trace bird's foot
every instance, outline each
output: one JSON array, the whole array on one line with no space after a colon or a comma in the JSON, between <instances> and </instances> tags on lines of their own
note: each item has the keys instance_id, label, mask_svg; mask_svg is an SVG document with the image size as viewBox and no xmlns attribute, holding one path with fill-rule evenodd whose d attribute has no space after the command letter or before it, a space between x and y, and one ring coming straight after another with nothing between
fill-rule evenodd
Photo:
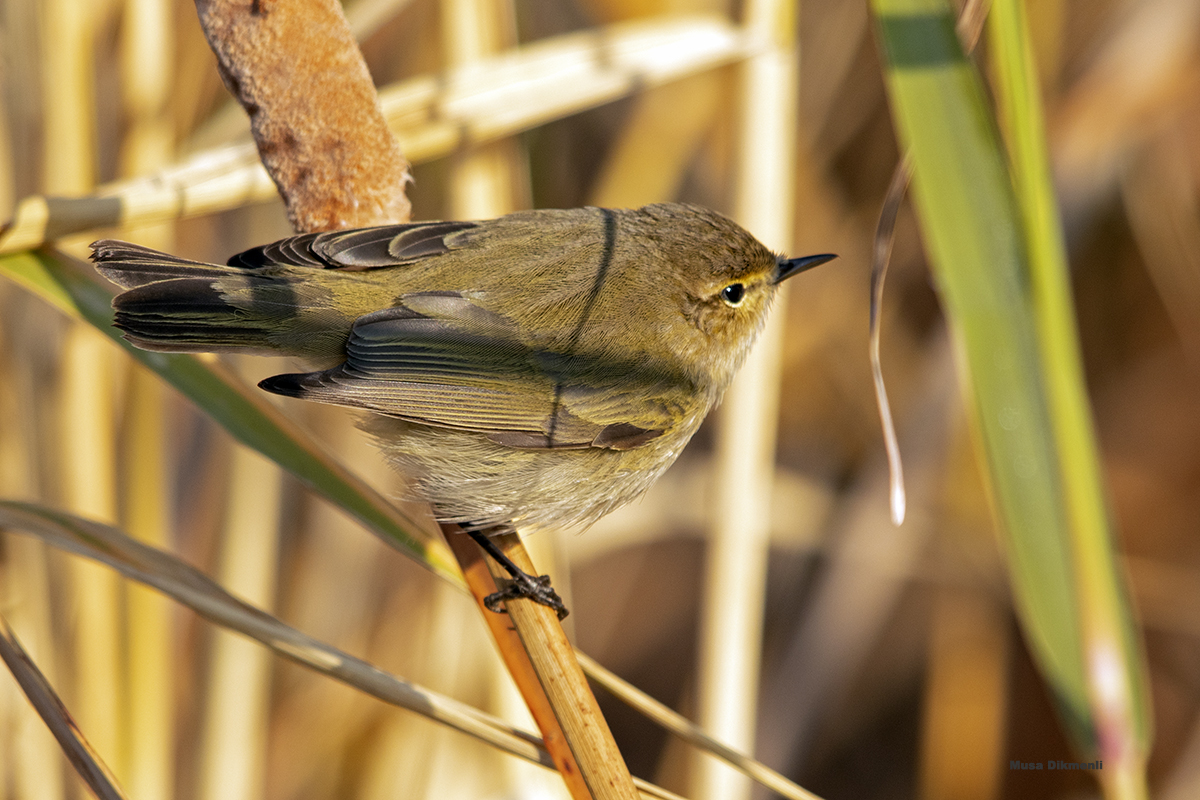
<instances>
[{"instance_id":1,"label":"bird's foot","mask_svg":"<svg viewBox=\"0 0 1200 800\"><path fill-rule=\"evenodd\" d=\"M552 587L549 575L534 576L519 570L515 576L499 591L489 595L484 600L484 606L495 613L507 613L500 603L507 600L525 598L553 609L561 621L570 613L560 597Z\"/></svg>"},{"instance_id":2,"label":"bird's foot","mask_svg":"<svg viewBox=\"0 0 1200 800\"><path fill-rule=\"evenodd\" d=\"M511 577L509 582L498 591L484 598L484 606L495 613L507 613L500 604L506 600L519 599L529 599L554 610L561 621L570 613L553 587L549 575L534 576L522 570L491 541L486 532L468 528L467 532L483 550L507 571Z\"/></svg>"}]
</instances>

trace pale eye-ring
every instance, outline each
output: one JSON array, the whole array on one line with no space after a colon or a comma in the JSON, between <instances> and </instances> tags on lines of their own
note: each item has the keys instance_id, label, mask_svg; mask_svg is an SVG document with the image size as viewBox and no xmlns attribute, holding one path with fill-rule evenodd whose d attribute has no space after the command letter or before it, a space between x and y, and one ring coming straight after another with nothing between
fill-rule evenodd
<instances>
[{"instance_id":1,"label":"pale eye-ring","mask_svg":"<svg viewBox=\"0 0 1200 800\"><path fill-rule=\"evenodd\" d=\"M722 300L732 307L737 307L742 303L745 297L745 286L741 283L733 283L721 289L720 293Z\"/></svg>"}]
</instances>

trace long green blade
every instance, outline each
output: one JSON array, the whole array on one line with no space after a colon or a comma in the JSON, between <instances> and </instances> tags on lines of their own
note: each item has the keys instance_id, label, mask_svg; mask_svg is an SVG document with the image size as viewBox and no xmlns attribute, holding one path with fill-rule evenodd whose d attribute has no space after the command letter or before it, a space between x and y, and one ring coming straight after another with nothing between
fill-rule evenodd
<instances>
[{"instance_id":1,"label":"long green blade","mask_svg":"<svg viewBox=\"0 0 1200 800\"><path fill-rule=\"evenodd\" d=\"M1150 736L1150 713L1144 661L1131 618L1130 607L1113 552L1114 535L1086 391L1064 243L1052 183L1041 103L1023 0L994 0L990 21L992 52L1001 116L1007 136L1018 205L1024 223L1031 278L1031 296L1038 326L1044 378L1053 421L1072 545L1087 684L1103 759L1113 767L1104 776L1114 796L1145 796L1144 771Z\"/></svg>"},{"instance_id":2,"label":"long green blade","mask_svg":"<svg viewBox=\"0 0 1200 800\"><path fill-rule=\"evenodd\" d=\"M1085 682L1068 519L1055 446L1056 437L1045 387L1022 226L1001 145L979 76L965 57L955 35L953 15L945 0L873 0L887 64L887 79L895 123L914 165L913 191L925 244L932 262L968 394L974 426L1006 543L1015 600L1028 643L1057 699L1068 730L1087 751L1093 748L1094 723Z\"/></svg>"}]
</instances>

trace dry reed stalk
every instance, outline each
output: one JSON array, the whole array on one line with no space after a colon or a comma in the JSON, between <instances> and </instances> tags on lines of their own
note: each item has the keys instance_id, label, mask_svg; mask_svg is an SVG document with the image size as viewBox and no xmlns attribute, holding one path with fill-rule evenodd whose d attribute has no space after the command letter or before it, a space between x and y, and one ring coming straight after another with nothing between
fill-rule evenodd
<instances>
[{"instance_id":1,"label":"dry reed stalk","mask_svg":"<svg viewBox=\"0 0 1200 800\"><path fill-rule=\"evenodd\" d=\"M41 33L43 105L43 187L48 194L80 195L91 190L95 179L94 103L94 36L100 8L81 0L52 0L45 5ZM76 323L68 336L63 363L60 427L64 497L69 508L108 521L115 521L117 511L113 395L114 363L112 350L95 331ZM71 696L78 719L117 776L126 776L128 720L121 656L120 587L111 573L90 563L70 563L70 591L75 617L72 670L76 691Z\"/></svg>"},{"instance_id":2,"label":"dry reed stalk","mask_svg":"<svg viewBox=\"0 0 1200 800\"><path fill-rule=\"evenodd\" d=\"M454 219L487 219L514 211L516 194L528 195L528 175L518 175L516 143L510 137L487 143L465 143L455 155L450 180L450 217ZM479 69L482 62L515 45L515 11L507 0L442 0L442 38L446 68L452 72L471 72ZM527 184L518 189L518 182Z\"/></svg>"},{"instance_id":3,"label":"dry reed stalk","mask_svg":"<svg viewBox=\"0 0 1200 800\"><path fill-rule=\"evenodd\" d=\"M10 217L14 209L16 198L16 184L13 166L13 148L12 133L8 114L5 109L0 109L0 215ZM4 71L0 71L0 82L8 79L9 75Z\"/></svg>"},{"instance_id":4,"label":"dry reed stalk","mask_svg":"<svg viewBox=\"0 0 1200 800\"><path fill-rule=\"evenodd\" d=\"M452 152L456 147L503 137L631 94L736 61L758 47L725 19L708 15L686 15L618 23L602 29L569 34L528 44L438 79L430 75L381 90L379 97L392 126L402 132L401 144L414 159Z\"/></svg>"},{"instance_id":5,"label":"dry reed stalk","mask_svg":"<svg viewBox=\"0 0 1200 800\"><path fill-rule=\"evenodd\" d=\"M624 125L598 180L590 202L602 207L635 207L646 203L665 201L676 198L680 184L706 133L710 131L719 109L724 82L721 73L709 71L640 93L631 119ZM671 131L670 137L663 138L662 131Z\"/></svg>"},{"instance_id":6,"label":"dry reed stalk","mask_svg":"<svg viewBox=\"0 0 1200 800\"><path fill-rule=\"evenodd\" d=\"M174 64L175 55L172 4L169 0L124 0L123 26L120 38L120 62L121 96L128 125L121 143L120 170L124 177L131 178L161 169L170 163L174 156L174 123L171 113L172 88L175 75Z\"/></svg>"},{"instance_id":7,"label":"dry reed stalk","mask_svg":"<svg viewBox=\"0 0 1200 800\"><path fill-rule=\"evenodd\" d=\"M77 513L107 522L116 522L117 511L115 418L113 405L114 393L115 351L101 334L79 322L70 329L63 353L62 403L59 428L64 450L62 483L66 505ZM94 564L72 559L70 563L72 613L74 617L74 673L76 692L70 696L80 724L115 774L124 779L128 728L127 689L121 655L121 588L114 574Z\"/></svg>"},{"instance_id":8,"label":"dry reed stalk","mask_svg":"<svg viewBox=\"0 0 1200 800\"><path fill-rule=\"evenodd\" d=\"M768 550L770 494L773 478L786 298L786 286L756 346L723 400L717 434L714 512L701 613L698 694L700 724L718 739L741 751L753 753L761 651L762 621ZM798 85L797 7L791 0L755 0L746 5L744 23L749 35L769 44L741 65L738 85L740 109L736 175L738 183L734 217L770 247L786 252L792 243L793 173ZM750 779L711 758L701 756L694 765L691 784L694 797L727 800L749 797Z\"/></svg>"},{"instance_id":9,"label":"dry reed stalk","mask_svg":"<svg viewBox=\"0 0 1200 800\"><path fill-rule=\"evenodd\" d=\"M41 34L44 142L43 181L45 191L52 195L80 195L91 190L95 182L95 102L92 81L94 66L96 5L85 0L49 0L44 5Z\"/></svg>"},{"instance_id":10,"label":"dry reed stalk","mask_svg":"<svg viewBox=\"0 0 1200 800\"><path fill-rule=\"evenodd\" d=\"M585 779L587 767L581 768L576 760L577 752L590 761L608 759L608 763L600 766L598 771L621 771L626 765L612 763L614 746L596 740L611 737L572 651L569 659L564 655L554 663L546 663L544 649L537 642L531 647L519 632L523 624L525 633L562 654L564 646L570 650L553 611L530 601L509 601L510 616L495 614L483 607L483 599L498 590L493 576L506 577L456 525L443 525L443 533L463 568L464 575L505 662L543 737L543 741L573 798L611 797L614 790L628 791L611 783L600 785L596 791ZM523 569L533 572L535 567L525 554L518 535L511 534L497 541L503 551ZM531 626L527 619L511 618L513 605L535 606L534 611L545 610L549 619ZM641 797L672 798L676 795L635 777L632 782ZM585 720L584 731L576 724L567 726L569 735L560 724L557 708L563 708L578 721ZM564 703L561 697L564 690L574 698ZM551 690L558 696L553 703L548 697Z\"/></svg>"},{"instance_id":11,"label":"dry reed stalk","mask_svg":"<svg viewBox=\"0 0 1200 800\"><path fill-rule=\"evenodd\" d=\"M380 103L408 158L417 163L445 156L464 145L494 140L613 100L633 92L728 63L750 52L750 46L733 25L710 17L684 17L616 25L596 33L573 34L522 47L442 79L428 75L380 90ZM207 214L273 198L278 193L251 144L234 144L203 151L170 169L145 178L108 184L94 197L73 199L30 197L20 202L9 224L0 229L0 254L22 251L71 232Z\"/></svg>"},{"instance_id":12,"label":"dry reed stalk","mask_svg":"<svg viewBox=\"0 0 1200 800\"><path fill-rule=\"evenodd\" d=\"M483 599L497 590L488 561L479 547L456 525L443 525L442 529L448 544L458 560L469 588L474 595L503 660L526 703L543 738L544 743L572 797L576 800L587 800L592 797L551 704L519 635L506 616L490 612L483 605Z\"/></svg>"},{"instance_id":13,"label":"dry reed stalk","mask_svg":"<svg viewBox=\"0 0 1200 800\"><path fill-rule=\"evenodd\" d=\"M490 703L489 710L515 727L525 730L540 730L520 690L501 660L488 673ZM501 773L496 776L495 787L513 793L522 791L564 800L572 796L557 769L552 773L534 768L529 764L509 758L503 760ZM547 571L556 576L555 587L569 608L572 602L569 580L563 579L570 575L568 563L558 540L558 532L542 531L525 544L534 563L552 565ZM569 638L574 638L570 625L573 620L569 618L561 622Z\"/></svg>"},{"instance_id":14,"label":"dry reed stalk","mask_svg":"<svg viewBox=\"0 0 1200 800\"><path fill-rule=\"evenodd\" d=\"M129 772L125 782L132 797L148 800L166 800L174 795L175 753L175 715L174 680L178 667L173 659L171 607L167 600L146 587L130 585L125 587L127 607L127 665L129 686L130 746ZM169 481L163 383L143 366L134 364L129 373L124 431L125 449L123 477L125 526L132 536L155 547L166 548L170 546Z\"/></svg>"},{"instance_id":15,"label":"dry reed stalk","mask_svg":"<svg viewBox=\"0 0 1200 800\"><path fill-rule=\"evenodd\" d=\"M146 800L166 800L174 795L175 771L175 723L174 678L178 670L172 656L171 606L167 599L140 585L125 586L127 607L126 658L129 686L130 743L126 785L132 796ZM125 0L119 54L123 104L128 126L121 144L120 163L122 174L129 178L165 167L173 159L174 135L170 103L174 73L174 36L171 0ZM124 431L124 462L122 472L125 526L134 537L159 548L169 546L170 532L168 460L166 452L165 395L161 382L145 368L135 364L129 372ZM125 231L123 235L150 246L169 251L173 240L173 223L166 221Z\"/></svg>"},{"instance_id":16,"label":"dry reed stalk","mask_svg":"<svg viewBox=\"0 0 1200 800\"><path fill-rule=\"evenodd\" d=\"M553 610L528 599L505 601L505 607L555 715L589 792L595 800L636 797L637 793L627 768L570 645ZM516 533L494 536L494 542L519 568L531 574L538 574ZM494 578L505 578L506 572L488 558L488 566Z\"/></svg>"},{"instance_id":17,"label":"dry reed stalk","mask_svg":"<svg viewBox=\"0 0 1200 800\"><path fill-rule=\"evenodd\" d=\"M227 99L227 93L215 64L215 57L199 26L192 24L189 8L187 22L181 16L176 28L176 57L171 108L174 129L180 136L179 152L191 152L191 148L183 145L184 137L193 137L197 131L205 128L218 114L212 109L225 101L239 117L238 135L246 136L248 129L245 113L235 101Z\"/></svg>"},{"instance_id":18,"label":"dry reed stalk","mask_svg":"<svg viewBox=\"0 0 1200 800\"><path fill-rule=\"evenodd\" d=\"M202 800L249 800L263 796L271 677L269 654L242 637L227 631L218 631L213 642L202 741L203 754L198 795ZM258 607L269 609L273 606L277 571L281 474L277 465L245 447L235 447L229 474L229 489L218 574L220 584Z\"/></svg>"},{"instance_id":19,"label":"dry reed stalk","mask_svg":"<svg viewBox=\"0 0 1200 800\"><path fill-rule=\"evenodd\" d=\"M11 141L11 152L23 154L23 158L11 160L8 165L12 182L8 190L14 203L21 195L40 190L41 166L40 159L29 157L38 151L43 134L40 117L41 99L43 95L40 48L41 30L45 20L41 3L9 3L4 4L3 29L0 33L0 43L5 55L2 74L6 90L6 100L3 109Z\"/></svg>"},{"instance_id":20,"label":"dry reed stalk","mask_svg":"<svg viewBox=\"0 0 1200 800\"><path fill-rule=\"evenodd\" d=\"M57 668L60 656L53 644L50 579L47 547L42 543L21 536L4 541L4 557L0 565L0 599L7 619L25 642L25 646L51 683L58 683L63 671ZM9 765L5 777L12 788L14 800L62 800L65 794L61 750L41 719L20 695L18 688L9 681L4 689L9 707L4 717L2 738L11 744ZM37 495L38 451L34 425L14 425L0 437L0 483L6 496L32 499ZM16 369L11 357L17 350L16 343L6 340L0 332L0 420L32 420L35 390L29 371ZM0 304L11 302L10 290L0 293Z\"/></svg>"}]
</instances>

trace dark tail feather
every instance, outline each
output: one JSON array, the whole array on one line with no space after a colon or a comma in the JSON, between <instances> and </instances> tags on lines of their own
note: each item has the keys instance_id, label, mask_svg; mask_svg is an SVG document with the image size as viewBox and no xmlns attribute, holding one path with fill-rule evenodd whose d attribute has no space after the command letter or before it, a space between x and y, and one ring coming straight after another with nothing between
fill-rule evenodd
<instances>
[{"instance_id":1,"label":"dark tail feather","mask_svg":"<svg viewBox=\"0 0 1200 800\"><path fill-rule=\"evenodd\" d=\"M225 267L189 260L119 240L100 240L91 244L93 261L98 271L111 281L127 289L138 287L160 281L183 278L220 278L237 271L235 268Z\"/></svg>"},{"instance_id":2,"label":"dark tail feather","mask_svg":"<svg viewBox=\"0 0 1200 800\"><path fill-rule=\"evenodd\" d=\"M169 352L211 352L233 350L267 353L274 351L267 338L269 330L265 320L251 318L223 299L221 292L206 278L180 278L149 283L133 288L117 296L112 303L115 311L114 325L125 333L125 338L141 349Z\"/></svg>"},{"instance_id":3,"label":"dark tail feather","mask_svg":"<svg viewBox=\"0 0 1200 800\"><path fill-rule=\"evenodd\" d=\"M169 352L212 352L232 350L274 354L278 349L269 341L271 314L254 313L232 304L219 286L222 279L245 277L246 271L237 267L221 266L194 261L119 240L100 240L92 244L92 258L98 271L111 281L128 290L114 298L114 325L125 332L125 338L142 349Z\"/></svg>"},{"instance_id":4,"label":"dark tail feather","mask_svg":"<svg viewBox=\"0 0 1200 800\"><path fill-rule=\"evenodd\" d=\"M320 373L315 374L309 373L287 373L273 376L260 381L258 386L266 391L287 397L300 398L305 396L310 385Z\"/></svg>"},{"instance_id":5,"label":"dark tail feather","mask_svg":"<svg viewBox=\"0 0 1200 800\"><path fill-rule=\"evenodd\" d=\"M344 356L346 339L353 319L337 309L331 298L333 292L319 286L309 291L302 282L288 277L285 264L276 269L259 270L252 264L215 265L189 260L121 241L104 240L93 243L93 260L98 271L127 290L113 299L114 325L125 333L125 338L142 349L166 352L213 352L236 351L268 355L292 355L324 362Z\"/></svg>"}]
</instances>

